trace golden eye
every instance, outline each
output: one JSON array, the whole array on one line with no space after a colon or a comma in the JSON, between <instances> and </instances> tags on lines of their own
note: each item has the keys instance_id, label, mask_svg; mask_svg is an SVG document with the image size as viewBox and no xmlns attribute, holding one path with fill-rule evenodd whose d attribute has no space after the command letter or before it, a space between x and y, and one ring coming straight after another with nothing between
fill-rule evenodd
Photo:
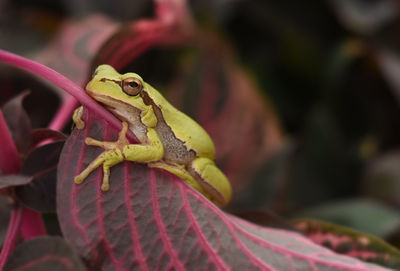
<instances>
[{"instance_id":1,"label":"golden eye","mask_svg":"<svg viewBox=\"0 0 400 271\"><path fill-rule=\"evenodd\" d=\"M125 93L131 96L135 96L139 94L141 91L143 87L143 86L140 80L136 78L132 77L131 78L127 78L122 81L122 88Z\"/></svg>"}]
</instances>

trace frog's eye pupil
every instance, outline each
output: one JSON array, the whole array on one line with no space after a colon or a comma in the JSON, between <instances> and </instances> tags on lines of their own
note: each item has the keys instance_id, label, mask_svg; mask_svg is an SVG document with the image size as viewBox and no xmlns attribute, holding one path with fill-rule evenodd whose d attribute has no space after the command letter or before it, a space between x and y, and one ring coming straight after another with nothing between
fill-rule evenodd
<instances>
[{"instance_id":1,"label":"frog's eye pupil","mask_svg":"<svg viewBox=\"0 0 400 271\"><path fill-rule=\"evenodd\" d=\"M142 83L138 78L130 77L132 78L127 78L122 81L122 88L125 93L131 96L135 96L139 94L141 91L143 87Z\"/></svg>"},{"instance_id":2,"label":"frog's eye pupil","mask_svg":"<svg viewBox=\"0 0 400 271\"><path fill-rule=\"evenodd\" d=\"M139 84L133 81L128 83L130 87L135 88L136 88L140 85Z\"/></svg>"}]
</instances>

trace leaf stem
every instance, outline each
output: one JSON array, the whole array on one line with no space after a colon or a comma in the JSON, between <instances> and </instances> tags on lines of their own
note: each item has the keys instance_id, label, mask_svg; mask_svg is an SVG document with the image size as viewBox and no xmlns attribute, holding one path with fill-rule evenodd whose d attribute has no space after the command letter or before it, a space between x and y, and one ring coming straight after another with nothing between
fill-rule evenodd
<instances>
[{"instance_id":1,"label":"leaf stem","mask_svg":"<svg viewBox=\"0 0 400 271\"><path fill-rule=\"evenodd\" d=\"M65 126L71 118L72 113L74 109L78 106L78 103L74 97L67 95L63 97L61 106L52 120L48 128L54 130L61 131Z\"/></svg>"},{"instance_id":2,"label":"leaf stem","mask_svg":"<svg viewBox=\"0 0 400 271\"><path fill-rule=\"evenodd\" d=\"M36 62L14 54L0 49L0 61L8 64L25 70L33 73L38 76L42 77L64 90L75 98L89 109L93 111L115 128L120 129L122 128L121 121L119 120L104 108L88 96L83 89L73 82L64 76L46 66Z\"/></svg>"}]
</instances>

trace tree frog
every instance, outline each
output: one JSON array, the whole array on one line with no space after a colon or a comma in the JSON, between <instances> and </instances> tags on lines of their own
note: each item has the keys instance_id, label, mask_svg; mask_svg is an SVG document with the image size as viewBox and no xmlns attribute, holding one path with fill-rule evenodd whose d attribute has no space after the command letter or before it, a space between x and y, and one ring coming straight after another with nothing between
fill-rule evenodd
<instances>
[{"instance_id":1,"label":"tree frog","mask_svg":"<svg viewBox=\"0 0 400 271\"><path fill-rule=\"evenodd\" d=\"M114 142L99 141L89 137L84 140L87 145L102 147L104 151L83 170L80 174L75 177L75 183L81 184L93 170L102 165L103 171L102 190L106 192L109 188L110 167L115 165L125 160L144 163L151 167L164 169L177 176L219 206L226 205L230 200L232 192L229 180L214 163L215 149L212 139L201 126L189 117L172 106L157 90L147 83L138 75L134 73L119 74L113 67L106 65L100 65L96 70L91 81L86 85L86 93L103 105L122 122L122 128L119 133L118 140ZM136 144L130 144L126 137L128 129L132 131L140 143ZM74 121L78 123L79 112L76 112Z\"/></svg>"}]
</instances>

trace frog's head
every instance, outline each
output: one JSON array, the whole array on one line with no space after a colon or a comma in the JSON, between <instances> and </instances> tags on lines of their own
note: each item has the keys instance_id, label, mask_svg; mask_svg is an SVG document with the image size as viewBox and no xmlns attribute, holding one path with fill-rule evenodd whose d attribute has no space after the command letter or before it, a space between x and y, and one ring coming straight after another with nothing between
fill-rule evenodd
<instances>
[{"instance_id":1,"label":"frog's head","mask_svg":"<svg viewBox=\"0 0 400 271\"><path fill-rule=\"evenodd\" d=\"M112 67L108 65L100 65L93 74L93 79L86 85L86 92L95 100L105 105L105 107L120 119L124 119L128 116L148 111L152 107L145 104L142 97L143 97L142 93L148 86L139 75L132 73L120 74Z\"/></svg>"}]
</instances>

